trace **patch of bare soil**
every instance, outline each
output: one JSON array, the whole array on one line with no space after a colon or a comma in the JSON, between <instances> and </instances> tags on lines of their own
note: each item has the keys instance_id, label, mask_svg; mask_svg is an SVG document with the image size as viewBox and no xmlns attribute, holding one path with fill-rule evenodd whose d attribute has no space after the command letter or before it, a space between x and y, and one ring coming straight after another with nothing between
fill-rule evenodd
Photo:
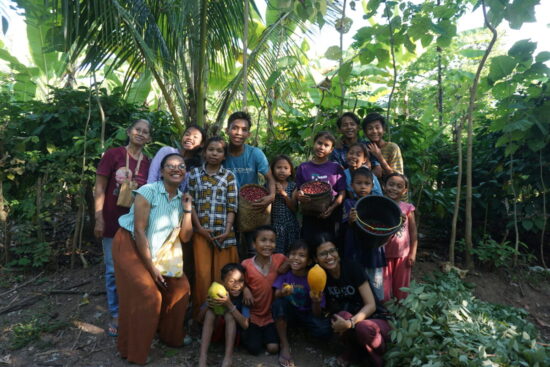
<instances>
[{"instance_id":1,"label":"patch of bare soil","mask_svg":"<svg viewBox=\"0 0 550 367\"><path fill-rule=\"evenodd\" d=\"M109 320L104 291L103 268L99 263L87 269L63 270L57 273L45 273L22 276L11 274L5 271L0 276L0 366L128 366L127 362L119 358L116 351L116 338L110 337L104 332ZM500 272L496 273L479 273L469 274L466 280L476 284L475 295L484 300L527 309L533 321L539 328L544 339L550 340L550 287L548 279L529 278ZM338 355L338 343L322 343L310 338L302 329L291 333L292 352L297 366L308 367L319 367L327 365ZM195 337L191 345L180 348L169 348L155 340L151 353L153 366L197 366L199 342ZM277 356L249 356L244 349L237 348L234 358L234 366L257 367L278 366ZM419 260L412 275L417 279L439 268L437 263ZM210 350L209 358L215 366L219 365L223 356L223 345L213 345Z\"/></svg>"}]
</instances>

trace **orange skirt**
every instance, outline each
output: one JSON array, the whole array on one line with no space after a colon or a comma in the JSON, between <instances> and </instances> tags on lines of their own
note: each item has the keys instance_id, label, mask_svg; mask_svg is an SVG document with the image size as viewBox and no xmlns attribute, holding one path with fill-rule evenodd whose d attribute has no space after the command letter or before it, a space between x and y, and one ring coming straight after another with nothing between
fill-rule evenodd
<instances>
[{"instance_id":1,"label":"orange skirt","mask_svg":"<svg viewBox=\"0 0 550 367\"><path fill-rule=\"evenodd\" d=\"M238 263L239 259L236 245L221 249L213 248L213 246L205 237L198 233L194 233L192 238L194 259L195 275L193 293L193 313L195 320L199 321L198 316L201 305L206 301L207 297L208 289L213 281L222 283L221 276L221 270L227 263Z\"/></svg>"},{"instance_id":2,"label":"orange skirt","mask_svg":"<svg viewBox=\"0 0 550 367\"><path fill-rule=\"evenodd\" d=\"M121 356L131 362L145 365L152 341L157 331L162 342L173 347L181 346L185 335L184 326L184 320L189 301L190 287L186 274L179 278L165 277L167 289L161 291L151 277L137 251L136 244L131 235L126 229L120 228L114 237L112 250L115 270L115 276L119 299L119 324L117 346Z\"/></svg>"}]
</instances>

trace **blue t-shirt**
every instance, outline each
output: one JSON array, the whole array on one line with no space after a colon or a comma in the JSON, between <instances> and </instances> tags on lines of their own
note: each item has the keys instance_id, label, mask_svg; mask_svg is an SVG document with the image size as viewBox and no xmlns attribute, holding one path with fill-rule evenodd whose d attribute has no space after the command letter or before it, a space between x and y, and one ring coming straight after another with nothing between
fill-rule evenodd
<instances>
[{"instance_id":1,"label":"blue t-shirt","mask_svg":"<svg viewBox=\"0 0 550 367\"><path fill-rule=\"evenodd\" d=\"M345 232L344 258L348 260L354 261L366 268L378 268L387 266L384 248L384 246L382 246L372 249L365 247L360 238L353 227L355 224L349 222L349 213L358 201L355 199L346 199L344 203L343 225L343 229Z\"/></svg>"},{"instance_id":2,"label":"blue t-shirt","mask_svg":"<svg viewBox=\"0 0 550 367\"><path fill-rule=\"evenodd\" d=\"M346 177L346 191L347 191L352 194L355 199L356 195L351 185L352 180L351 173L349 168L348 168L344 170L344 173ZM373 188L370 195L383 196L383 194L378 178L373 173Z\"/></svg>"},{"instance_id":3,"label":"blue t-shirt","mask_svg":"<svg viewBox=\"0 0 550 367\"><path fill-rule=\"evenodd\" d=\"M291 304L296 307L301 311L310 311L312 306L311 305L311 299L309 295L310 289L309 285L307 281L307 276L295 276L290 269L287 273L279 275L276 279L273 284L273 288L278 289L282 289L284 284L289 284L293 286L293 292L288 297ZM320 304L322 308L325 306L325 299L323 294Z\"/></svg>"},{"instance_id":4,"label":"blue t-shirt","mask_svg":"<svg viewBox=\"0 0 550 367\"><path fill-rule=\"evenodd\" d=\"M268 161L264 153L259 148L253 147L247 144L244 144L244 152L238 156L232 156L228 153L223 165L224 167L230 170L235 174L238 188L247 184L258 184L258 173L265 175L268 173L269 169Z\"/></svg>"}]
</instances>

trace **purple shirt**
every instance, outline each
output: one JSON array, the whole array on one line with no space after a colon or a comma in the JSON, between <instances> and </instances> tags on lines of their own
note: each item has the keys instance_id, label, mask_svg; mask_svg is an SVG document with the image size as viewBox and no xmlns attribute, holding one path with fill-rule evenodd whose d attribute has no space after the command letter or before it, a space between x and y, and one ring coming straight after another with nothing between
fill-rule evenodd
<instances>
[{"instance_id":1,"label":"purple shirt","mask_svg":"<svg viewBox=\"0 0 550 367\"><path fill-rule=\"evenodd\" d=\"M293 286L293 293L288 296L291 304L296 307L301 311L310 311L312 306L311 305L311 298L309 297L310 289L306 276L297 276L292 273L292 271L288 271L287 273L279 275L276 279L273 284L273 288L278 289L282 289L284 284L289 284ZM321 301L321 308L325 307L325 298L323 293Z\"/></svg>"},{"instance_id":2,"label":"purple shirt","mask_svg":"<svg viewBox=\"0 0 550 367\"><path fill-rule=\"evenodd\" d=\"M328 161L322 164L316 164L310 161L301 164L296 171L296 176L295 181L298 188L307 181L316 180L327 182L331 184L333 190L332 191L333 196L337 196L340 191L345 191L346 185L345 175L342 167L338 164L334 162Z\"/></svg>"},{"instance_id":3,"label":"purple shirt","mask_svg":"<svg viewBox=\"0 0 550 367\"><path fill-rule=\"evenodd\" d=\"M181 154L179 150L175 148L166 146L160 149L156 154L151 162L148 175L147 183L153 183L161 180L160 166L162 161L167 155L176 153ZM180 191L185 192L187 188L189 175L187 173L185 178L179 187ZM188 167L187 172L191 171Z\"/></svg>"}]
</instances>

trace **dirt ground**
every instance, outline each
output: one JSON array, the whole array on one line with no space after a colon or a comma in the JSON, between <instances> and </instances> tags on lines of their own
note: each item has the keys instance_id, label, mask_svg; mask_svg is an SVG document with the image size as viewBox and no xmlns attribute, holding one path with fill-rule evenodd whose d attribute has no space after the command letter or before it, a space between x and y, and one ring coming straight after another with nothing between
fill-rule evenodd
<instances>
[{"instance_id":1,"label":"dirt ground","mask_svg":"<svg viewBox=\"0 0 550 367\"><path fill-rule=\"evenodd\" d=\"M62 270L56 273L48 273L21 275L2 272L0 276L0 366L126 366L129 364L118 357L116 351L116 339L107 335L104 330L109 320L103 286L102 264L97 264L86 269ZM475 295L486 301L528 309L532 321L540 330L542 340L550 341L550 288L549 277L530 275L511 274L502 271L495 273L480 272L467 275L466 281L476 284ZM323 344L311 339L302 330L291 333L293 355L297 366L329 366L338 354L338 343ZM192 345L180 348L169 348L155 341L151 353L153 366L197 366L199 339L194 337ZM276 356L249 356L243 349L237 349L234 358L234 366L252 366L259 367L278 366ZM422 253L412 276L419 280L423 275L438 269L437 259ZM213 366L219 365L223 356L223 345L214 345L209 354ZM31 339L30 343L16 350L17 342L22 344Z\"/></svg>"}]
</instances>

